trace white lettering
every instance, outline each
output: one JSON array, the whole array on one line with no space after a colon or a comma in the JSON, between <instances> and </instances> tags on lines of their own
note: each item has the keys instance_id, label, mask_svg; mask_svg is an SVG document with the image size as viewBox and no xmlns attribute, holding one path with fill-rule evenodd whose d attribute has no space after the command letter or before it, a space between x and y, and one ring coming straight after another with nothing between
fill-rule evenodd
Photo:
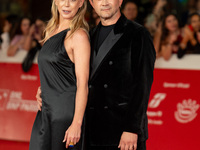
<instances>
[{"instance_id":1,"label":"white lettering","mask_svg":"<svg viewBox=\"0 0 200 150\"><path fill-rule=\"evenodd\" d=\"M21 75L21 80L33 80L34 81L38 79L38 77L37 76L29 75Z\"/></svg>"},{"instance_id":2,"label":"white lettering","mask_svg":"<svg viewBox=\"0 0 200 150\"><path fill-rule=\"evenodd\" d=\"M22 92L12 91L10 95L10 99L22 99Z\"/></svg>"},{"instance_id":3,"label":"white lettering","mask_svg":"<svg viewBox=\"0 0 200 150\"><path fill-rule=\"evenodd\" d=\"M156 111L158 112L152 111L147 111L147 116L150 117L161 117L163 113L161 112L163 111Z\"/></svg>"},{"instance_id":4,"label":"white lettering","mask_svg":"<svg viewBox=\"0 0 200 150\"><path fill-rule=\"evenodd\" d=\"M148 119L148 124L161 125L163 124L163 121L162 120L158 120Z\"/></svg>"},{"instance_id":5,"label":"white lettering","mask_svg":"<svg viewBox=\"0 0 200 150\"><path fill-rule=\"evenodd\" d=\"M163 85L164 88L181 88L186 89L190 88L190 84L188 83L172 83L164 82Z\"/></svg>"}]
</instances>

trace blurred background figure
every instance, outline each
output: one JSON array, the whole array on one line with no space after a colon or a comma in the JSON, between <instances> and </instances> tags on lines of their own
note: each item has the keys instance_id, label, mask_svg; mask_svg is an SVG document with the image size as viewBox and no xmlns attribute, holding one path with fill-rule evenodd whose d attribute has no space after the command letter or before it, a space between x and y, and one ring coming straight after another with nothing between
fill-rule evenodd
<instances>
[{"instance_id":1,"label":"blurred background figure","mask_svg":"<svg viewBox=\"0 0 200 150\"><path fill-rule=\"evenodd\" d=\"M157 0L157 1L152 12L153 13L148 14L148 15L145 22L144 26L148 29L152 36L154 36L156 32L159 25L161 19L164 15L165 13L164 9L167 4L167 0Z\"/></svg>"},{"instance_id":2,"label":"blurred background figure","mask_svg":"<svg viewBox=\"0 0 200 150\"><path fill-rule=\"evenodd\" d=\"M43 38L44 35L43 35L46 25L45 19L43 18L38 18L34 21L36 22L30 27L30 30L25 42L27 45L27 49L29 49L28 53L27 54L22 63L22 68L24 72L28 72L31 68L33 63L33 61L37 53L41 48L42 47L42 43L40 42ZM29 46L31 47L28 47Z\"/></svg>"},{"instance_id":3,"label":"blurred background figure","mask_svg":"<svg viewBox=\"0 0 200 150\"><path fill-rule=\"evenodd\" d=\"M132 21L136 21L136 19L138 15L138 8L137 4L133 1L127 0L129 1L126 1L122 10L123 13L127 18L128 19Z\"/></svg>"},{"instance_id":4,"label":"blurred background figure","mask_svg":"<svg viewBox=\"0 0 200 150\"><path fill-rule=\"evenodd\" d=\"M1 35L1 41L2 39L1 46L1 50L3 51L7 51L8 48L10 44L10 42L13 38L16 31L16 29L18 21L18 16L16 15L10 15L6 17L4 23L3 29L3 33Z\"/></svg>"},{"instance_id":5,"label":"blurred background figure","mask_svg":"<svg viewBox=\"0 0 200 150\"><path fill-rule=\"evenodd\" d=\"M188 20L188 24L184 27L184 34L183 39L181 43L181 46L178 52L178 58L182 58L186 53L193 53L200 54L200 15L197 13L193 13L189 16Z\"/></svg>"},{"instance_id":6,"label":"blurred background figure","mask_svg":"<svg viewBox=\"0 0 200 150\"><path fill-rule=\"evenodd\" d=\"M19 49L23 49L28 51L30 46L31 45L27 45L31 43L26 43L26 41L28 37L30 32L33 32L28 30L30 30L31 20L27 17L23 17L20 21L15 34L14 33L14 38L13 38L7 52L8 57L9 56L14 56L17 52Z\"/></svg>"},{"instance_id":7,"label":"blurred background figure","mask_svg":"<svg viewBox=\"0 0 200 150\"><path fill-rule=\"evenodd\" d=\"M181 29L179 25L180 24L176 15L172 13L168 13L170 14L166 14L163 20L159 25L157 32L155 33L154 40L154 46L156 50L157 56L157 57L162 56L165 60L169 60L171 56L173 53L177 53L178 49L183 37L183 34Z\"/></svg>"},{"instance_id":8,"label":"blurred background figure","mask_svg":"<svg viewBox=\"0 0 200 150\"><path fill-rule=\"evenodd\" d=\"M24 49L26 50L30 50L31 48L35 47L37 43L41 43L40 42L43 38L43 34L46 24L44 19L42 18L37 18L33 24L32 24L30 28L27 36L26 36Z\"/></svg>"},{"instance_id":9,"label":"blurred background figure","mask_svg":"<svg viewBox=\"0 0 200 150\"><path fill-rule=\"evenodd\" d=\"M38 43L40 43L40 42L43 38L44 28L45 30L46 24L46 20L43 18L37 18L34 23L35 24L31 24L33 25L31 26L29 34L31 38L29 39L33 40L37 40Z\"/></svg>"},{"instance_id":10,"label":"blurred background figure","mask_svg":"<svg viewBox=\"0 0 200 150\"><path fill-rule=\"evenodd\" d=\"M181 20L184 25L187 24L188 19L192 13L196 13L200 14L200 0L188 0L187 3L186 7L182 14L181 19L183 20Z\"/></svg>"},{"instance_id":11,"label":"blurred background figure","mask_svg":"<svg viewBox=\"0 0 200 150\"><path fill-rule=\"evenodd\" d=\"M154 43L157 54L158 57L162 56L165 60L169 60L173 53L177 53L179 58L181 58L187 53L198 53L200 37L198 21L198 15L200 15L200 0L133 0L124 0L122 7L122 11L126 17L130 20L135 21L145 26L149 31L154 39ZM7 56L15 56L15 55L19 49L23 49L29 51L34 48L40 49L39 45L41 46L39 42L42 38L45 24L45 20L39 17L41 13L40 14L36 8L43 7L39 5L40 1L31 1L31 3L21 3L27 0L18 1L20 2L9 0L7 1L3 0L5 1L0 3L5 10L2 9L2 13L0 19L0 32L2 32L0 39L0 43L1 49L7 52ZM94 10L90 8L87 14L89 24L91 29L97 26L100 20L99 17ZM31 20L26 17L22 19L20 28L18 27L19 21L17 13L24 17L25 13L36 21L31 26ZM17 7L20 3L20 8L17 9L18 11L14 11L12 6L7 13L5 8L8 8L10 1L13 5L19 3L14 7ZM47 12L43 10L42 14L48 19L50 16ZM35 9L28 9L31 5ZM10 12L14 13L16 15L10 15L9 16ZM27 58L29 55L33 56L33 53L31 54L27 54ZM50 6L50 2L46 5ZM44 4L47 2L40 2ZM21 13L18 13L20 9Z\"/></svg>"}]
</instances>

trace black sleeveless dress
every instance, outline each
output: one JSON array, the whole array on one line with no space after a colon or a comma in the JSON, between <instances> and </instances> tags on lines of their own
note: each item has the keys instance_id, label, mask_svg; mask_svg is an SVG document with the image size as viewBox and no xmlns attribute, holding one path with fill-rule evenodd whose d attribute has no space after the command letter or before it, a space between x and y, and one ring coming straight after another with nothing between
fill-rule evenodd
<instances>
[{"instance_id":1,"label":"black sleeveless dress","mask_svg":"<svg viewBox=\"0 0 200 150\"><path fill-rule=\"evenodd\" d=\"M76 85L75 67L73 62L69 58L64 46L64 40L69 29L67 29L58 33L45 42L39 54L38 58L38 62L40 78L42 94L41 93L42 101L42 111L38 111L32 130L29 148L29 150L66 150L65 143L62 142L64 138L65 132L71 124L73 119L75 107ZM84 140L83 134L84 130L82 128L82 133L81 138L74 148L69 148L75 150L83 150L84 145L83 138Z\"/></svg>"}]
</instances>

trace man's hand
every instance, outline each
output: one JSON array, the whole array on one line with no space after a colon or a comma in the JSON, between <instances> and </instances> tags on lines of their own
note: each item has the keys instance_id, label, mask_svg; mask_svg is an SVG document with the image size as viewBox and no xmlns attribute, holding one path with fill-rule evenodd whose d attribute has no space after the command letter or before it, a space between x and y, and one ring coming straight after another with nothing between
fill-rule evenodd
<instances>
[{"instance_id":1,"label":"man's hand","mask_svg":"<svg viewBox=\"0 0 200 150\"><path fill-rule=\"evenodd\" d=\"M135 150L137 149L137 145L138 135L134 133L127 132L123 132L122 134L118 148L120 148L120 150Z\"/></svg>"},{"instance_id":2,"label":"man's hand","mask_svg":"<svg viewBox=\"0 0 200 150\"><path fill-rule=\"evenodd\" d=\"M42 92L40 87L39 86L37 92L36 97L38 104L38 109L41 111L42 104L41 93Z\"/></svg>"}]
</instances>

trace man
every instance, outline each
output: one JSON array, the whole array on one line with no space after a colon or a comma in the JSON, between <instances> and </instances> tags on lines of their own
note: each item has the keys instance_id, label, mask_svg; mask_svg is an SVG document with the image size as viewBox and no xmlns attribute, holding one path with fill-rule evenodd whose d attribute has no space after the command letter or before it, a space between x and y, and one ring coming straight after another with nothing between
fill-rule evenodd
<instances>
[{"instance_id":1,"label":"man","mask_svg":"<svg viewBox=\"0 0 200 150\"><path fill-rule=\"evenodd\" d=\"M86 133L88 133L88 141L89 149L94 150L98 149L103 150L107 149L114 150L119 146L122 150L135 149L141 150L146 149L147 129L147 117L146 113L149 96L153 78L153 73L155 57L155 52L150 34L140 25L134 22L129 21L120 12L120 8L123 0L89 0L92 6L100 17L101 21L99 25L91 33L91 47L92 51L91 60L91 70L89 86L90 90L89 89L88 107L86 115Z\"/></svg>"},{"instance_id":2,"label":"man","mask_svg":"<svg viewBox=\"0 0 200 150\"><path fill-rule=\"evenodd\" d=\"M138 7L135 2L131 1L127 1L124 5L124 7L122 11L123 13L126 17L128 19L132 21L135 21L136 17L137 19L138 11Z\"/></svg>"},{"instance_id":3,"label":"man","mask_svg":"<svg viewBox=\"0 0 200 150\"><path fill-rule=\"evenodd\" d=\"M134 22L127 20L124 15L120 13L120 8L123 0L89 0L92 6L100 17L101 21L99 25L91 33L91 69L89 87L88 107L86 113L86 124L87 146L86 150L116 150L119 148L122 150L146 150L146 141L148 137L147 125L147 117L146 113L150 91L153 79L153 73L155 58L155 52L150 34L140 25ZM37 95L37 99L39 99L40 90Z\"/></svg>"}]
</instances>

